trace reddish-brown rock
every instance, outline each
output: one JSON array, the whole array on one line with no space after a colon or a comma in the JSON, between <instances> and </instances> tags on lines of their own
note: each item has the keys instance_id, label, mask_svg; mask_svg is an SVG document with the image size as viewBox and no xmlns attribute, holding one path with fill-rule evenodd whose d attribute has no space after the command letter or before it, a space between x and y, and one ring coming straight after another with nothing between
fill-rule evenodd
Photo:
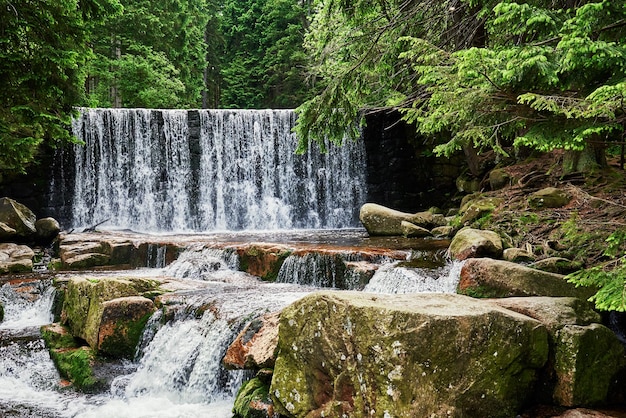
<instances>
[{"instance_id":1,"label":"reddish-brown rock","mask_svg":"<svg viewBox=\"0 0 626 418\"><path fill-rule=\"evenodd\" d=\"M273 312L275 313L266 314L250 322L241 332L229 347L223 360L223 364L228 368L235 369L259 369L274 366L276 350L278 342L278 328L280 312Z\"/></svg>"}]
</instances>

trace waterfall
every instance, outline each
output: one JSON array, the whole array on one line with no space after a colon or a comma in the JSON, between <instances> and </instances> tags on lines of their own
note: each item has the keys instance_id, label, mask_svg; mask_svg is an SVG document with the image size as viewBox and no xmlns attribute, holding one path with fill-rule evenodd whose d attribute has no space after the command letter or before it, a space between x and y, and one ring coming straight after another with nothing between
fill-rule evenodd
<instances>
[{"instance_id":1,"label":"waterfall","mask_svg":"<svg viewBox=\"0 0 626 418\"><path fill-rule=\"evenodd\" d=\"M396 262L382 266L374 275L365 287L363 291L367 292L400 294L405 293L456 293L456 289L460 278L460 273L463 262L454 261L450 262L439 268L433 269L415 268L403 267Z\"/></svg>"},{"instance_id":2,"label":"waterfall","mask_svg":"<svg viewBox=\"0 0 626 418\"><path fill-rule=\"evenodd\" d=\"M350 141L340 147L329 144L329 153L321 153L316 145L311 145L304 155L295 155L296 139L292 131L296 114L290 110L188 110L110 109L82 108L72 124L73 134L85 144L72 147L74 165L67 175L51 183L52 195L71 191L71 228L88 227L106 220L106 227L150 232L236 230L256 230L342 228L358 226L358 209L364 202L367 194L365 152L363 143Z\"/></svg>"}]
</instances>

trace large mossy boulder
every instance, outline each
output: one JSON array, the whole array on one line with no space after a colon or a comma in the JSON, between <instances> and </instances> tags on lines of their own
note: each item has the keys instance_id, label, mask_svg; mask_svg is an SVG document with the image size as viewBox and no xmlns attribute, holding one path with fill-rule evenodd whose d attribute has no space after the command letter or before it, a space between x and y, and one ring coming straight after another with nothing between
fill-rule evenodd
<instances>
[{"instance_id":1,"label":"large mossy boulder","mask_svg":"<svg viewBox=\"0 0 626 418\"><path fill-rule=\"evenodd\" d=\"M480 230L472 228L463 228L455 235L450 244L449 251L452 258L459 260L463 260L476 257L485 257L500 258L503 252L503 244L499 235L495 232L487 230Z\"/></svg>"},{"instance_id":2,"label":"large mossy boulder","mask_svg":"<svg viewBox=\"0 0 626 418\"><path fill-rule=\"evenodd\" d=\"M536 319L546 326L549 333L551 350L547 367L543 369L538 387L538 401L570 407L575 406L591 406L604 403L615 376L625 365L624 349L615 334L600 323L602 317L591 308L590 302L577 298L527 297L512 297L492 300L499 306L518 312Z\"/></svg>"},{"instance_id":3,"label":"large mossy boulder","mask_svg":"<svg viewBox=\"0 0 626 418\"><path fill-rule=\"evenodd\" d=\"M403 212L388 208L384 206L372 203L365 203L360 210L360 220L370 236L401 236L404 232L402 226L403 221L410 223L419 227L428 229L434 226L436 222L432 213L427 211L412 214Z\"/></svg>"},{"instance_id":4,"label":"large mossy boulder","mask_svg":"<svg viewBox=\"0 0 626 418\"><path fill-rule=\"evenodd\" d=\"M115 357L129 357L133 354L142 329L149 316L155 310L153 301L142 296L156 291L160 282L153 280L134 278L97 278L73 277L66 284L62 310L63 323L68 326L72 334L86 341L93 350Z\"/></svg>"},{"instance_id":5,"label":"large mossy boulder","mask_svg":"<svg viewBox=\"0 0 626 418\"><path fill-rule=\"evenodd\" d=\"M36 232L35 224L36 220L35 214L28 208L24 205L12 199L4 197L0 199L0 222L15 230L16 236L25 239L32 237Z\"/></svg>"},{"instance_id":6,"label":"large mossy boulder","mask_svg":"<svg viewBox=\"0 0 626 418\"><path fill-rule=\"evenodd\" d=\"M403 417L513 417L531 394L538 370L546 362L548 354L548 339L545 327L532 318L498 307L491 303L454 294L410 295L377 295L354 292L338 292L326 291L309 295L281 311L278 351L270 392L278 412L290 417L390 416Z\"/></svg>"},{"instance_id":7,"label":"large mossy boulder","mask_svg":"<svg viewBox=\"0 0 626 418\"><path fill-rule=\"evenodd\" d=\"M9 273L30 272L33 268L33 258L35 254L33 250L27 246L11 243L0 243L0 274Z\"/></svg>"},{"instance_id":8,"label":"large mossy boulder","mask_svg":"<svg viewBox=\"0 0 626 418\"><path fill-rule=\"evenodd\" d=\"M548 296L577 297L585 300L595 292L588 288L578 288L566 280L565 276L535 269L511 262L486 258L474 258L466 261L461 270L459 283L457 289L458 293L476 297L503 297L526 296Z\"/></svg>"}]
</instances>

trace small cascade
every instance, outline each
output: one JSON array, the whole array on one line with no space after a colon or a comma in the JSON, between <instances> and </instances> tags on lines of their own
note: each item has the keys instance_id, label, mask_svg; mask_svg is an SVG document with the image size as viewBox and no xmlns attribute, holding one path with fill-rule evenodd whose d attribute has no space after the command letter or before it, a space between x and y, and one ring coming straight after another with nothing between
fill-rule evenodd
<instances>
[{"instance_id":1,"label":"small cascade","mask_svg":"<svg viewBox=\"0 0 626 418\"><path fill-rule=\"evenodd\" d=\"M76 145L69 153L74 162L73 167L58 167L67 172L51 183L51 196L57 196L71 191L71 209L63 208L64 213L70 212L70 228L84 228L106 221L102 226L148 232L177 231L183 232L225 230L269 230L301 228L344 228L358 226L358 209L366 199L366 163L364 143L349 141L340 148L328 143L329 153L321 153L315 144L303 155L294 154L297 141L292 131L296 116L292 110L159 110L137 109L83 109L72 124L73 134L86 144ZM58 161L66 161L69 157L59 156Z\"/></svg>"},{"instance_id":2,"label":"small cascade","mask_svg":"<svg viewBox=\"0 0 626 418\"><path fill-rule=\"evenodd\" d=\"M340 289L345 290L362 290L369 279L368 275L363 273L360 265L368 265L371 269L373 265L384 265L395 260L383 255L365 256L358 252L341 252L337 253L309 252L304 254L293 254L286 258L279 271L276 282L281 283L289 283L308 286Z\"/></svg>"},{"instance_id":3,"label":"small cascade","mask_svg":"<svg viewBox=\"0 0 626 418\"><path fill-rule=\"evenodd\" d=\"M234 250L214 248L191 248L182 252L177 259L166 268L164 270L164 275L181 279L205 280L211 280L220 270L237 271L239 266L239 260L237 254Z\"/></svg>"},{"instance_id":4,"label":"small cascade","mask_svg":"<svg viewBox=\"0 0 626 418\"><path fill-rule=\"evenodd\" d=\"M102 397L97 406L88 406L86 410L76 416L81 418L96 417L145 416L182 417L200 417L205 416L230 418L233 399L245 376L244 371L227 371L221 365L225 350L236 335L238 323L230 323L223 319L218 319L213 312L208 310L198 319L192 311L151 331L148 327L147 334L152 334L149 342L140 353L141 358L137 370L132 374L118 377L112 384L111 393Z\"/></svg>"},{"instance_id":5,"label":"small cascade","mask_svg":"<svg viewBox=\"0 0 626 418\"><path fill-rule=\"evenodd\" d=\"M50 280L41 281L39 280L25 281L15 285L7 283L0 287L0 302L4 307L4 319L0 324L0 329L20 329L30 327L38 327L53 322L52 307L54 302L55 290Z\"/></svg>"},{"instance_id":6,"label":"small cascade","mask_svg":"<svg viewBox=\"0 0 626 418\"><path fill-rule=\"evenodd\" d=\"M408 267L402 262L396 262L382 266L374 275L364 289L365 292L398 294L409 293L456 293L456 289L459 281L460 273L463 263L455 261L448 263L442 267L432 269Z\"/></svg>"},{"instance_id":7,"label":"small cascade","mask_svg":"<svg viewBox=\"0 0 626 418\"><path fill-rule=\"evenodd\" d=\"M166 265L166 261L167 245L148 244L147 249L147 263L146 267L153 268L164 268Z\"/></svg>"},{"instance_id":8,"label":"small cascade","mask_svg":"<svg viewBox=\"0 0 626 418\"><path fill-rule=\"evenodd\" d=\"M346 268L340 256L313 252L303 255L291 255L286 258L278 274L276 281L280 283L291 283L319 287L324 287L339 288L343 282L344 273Z\"/></svg>"}]
</instances>

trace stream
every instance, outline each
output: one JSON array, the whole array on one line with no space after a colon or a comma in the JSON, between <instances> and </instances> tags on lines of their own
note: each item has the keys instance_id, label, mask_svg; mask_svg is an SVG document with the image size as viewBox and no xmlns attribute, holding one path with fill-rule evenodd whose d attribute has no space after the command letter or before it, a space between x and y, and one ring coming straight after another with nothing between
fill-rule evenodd
<instances>
[{"instance_id":1,"label":"stream","mask_svg":"<svg viewBox=\"0 0 626 418\"><path fill-rule=\"evenodd\" d=\"M83 394L67 386L57 373L39 332L40 326L53 322L52 312L55 290L50 279L2 280L0 290L0 302L5 306L5 319L0 325L0 415L6 417L210 417L230 417L235 395L244 380L253 376L248 371L225 371L220 362L227 348L247 322L263 313L277 311L320 287L339 288L379 293L451 292L455 289L461 264L447 262L443 249L435 244L434 249L413 250L404 262L380 256L375 262L380 266L368 284L345 280L337 287L337 257L330 258L311 252L301 256L292 255L286 259L275 283L265 282L239 270L238 259L231 251L192 246L168 266L160 268L141 268L134 270L80 273L59 273L59 277L86 275L90 277L124 275L167 278L180 281L182 290L167 295L180 306L163 324L161 310L157 311L146 325L135 359L114 365L109 389L99 394ZM346 262L359 262L359 252L342 254ZM426 258L434 260L425 267L415 267L424 264ZM198 314L207 303L213 307Z\"/></svg>"}]
</instances>

